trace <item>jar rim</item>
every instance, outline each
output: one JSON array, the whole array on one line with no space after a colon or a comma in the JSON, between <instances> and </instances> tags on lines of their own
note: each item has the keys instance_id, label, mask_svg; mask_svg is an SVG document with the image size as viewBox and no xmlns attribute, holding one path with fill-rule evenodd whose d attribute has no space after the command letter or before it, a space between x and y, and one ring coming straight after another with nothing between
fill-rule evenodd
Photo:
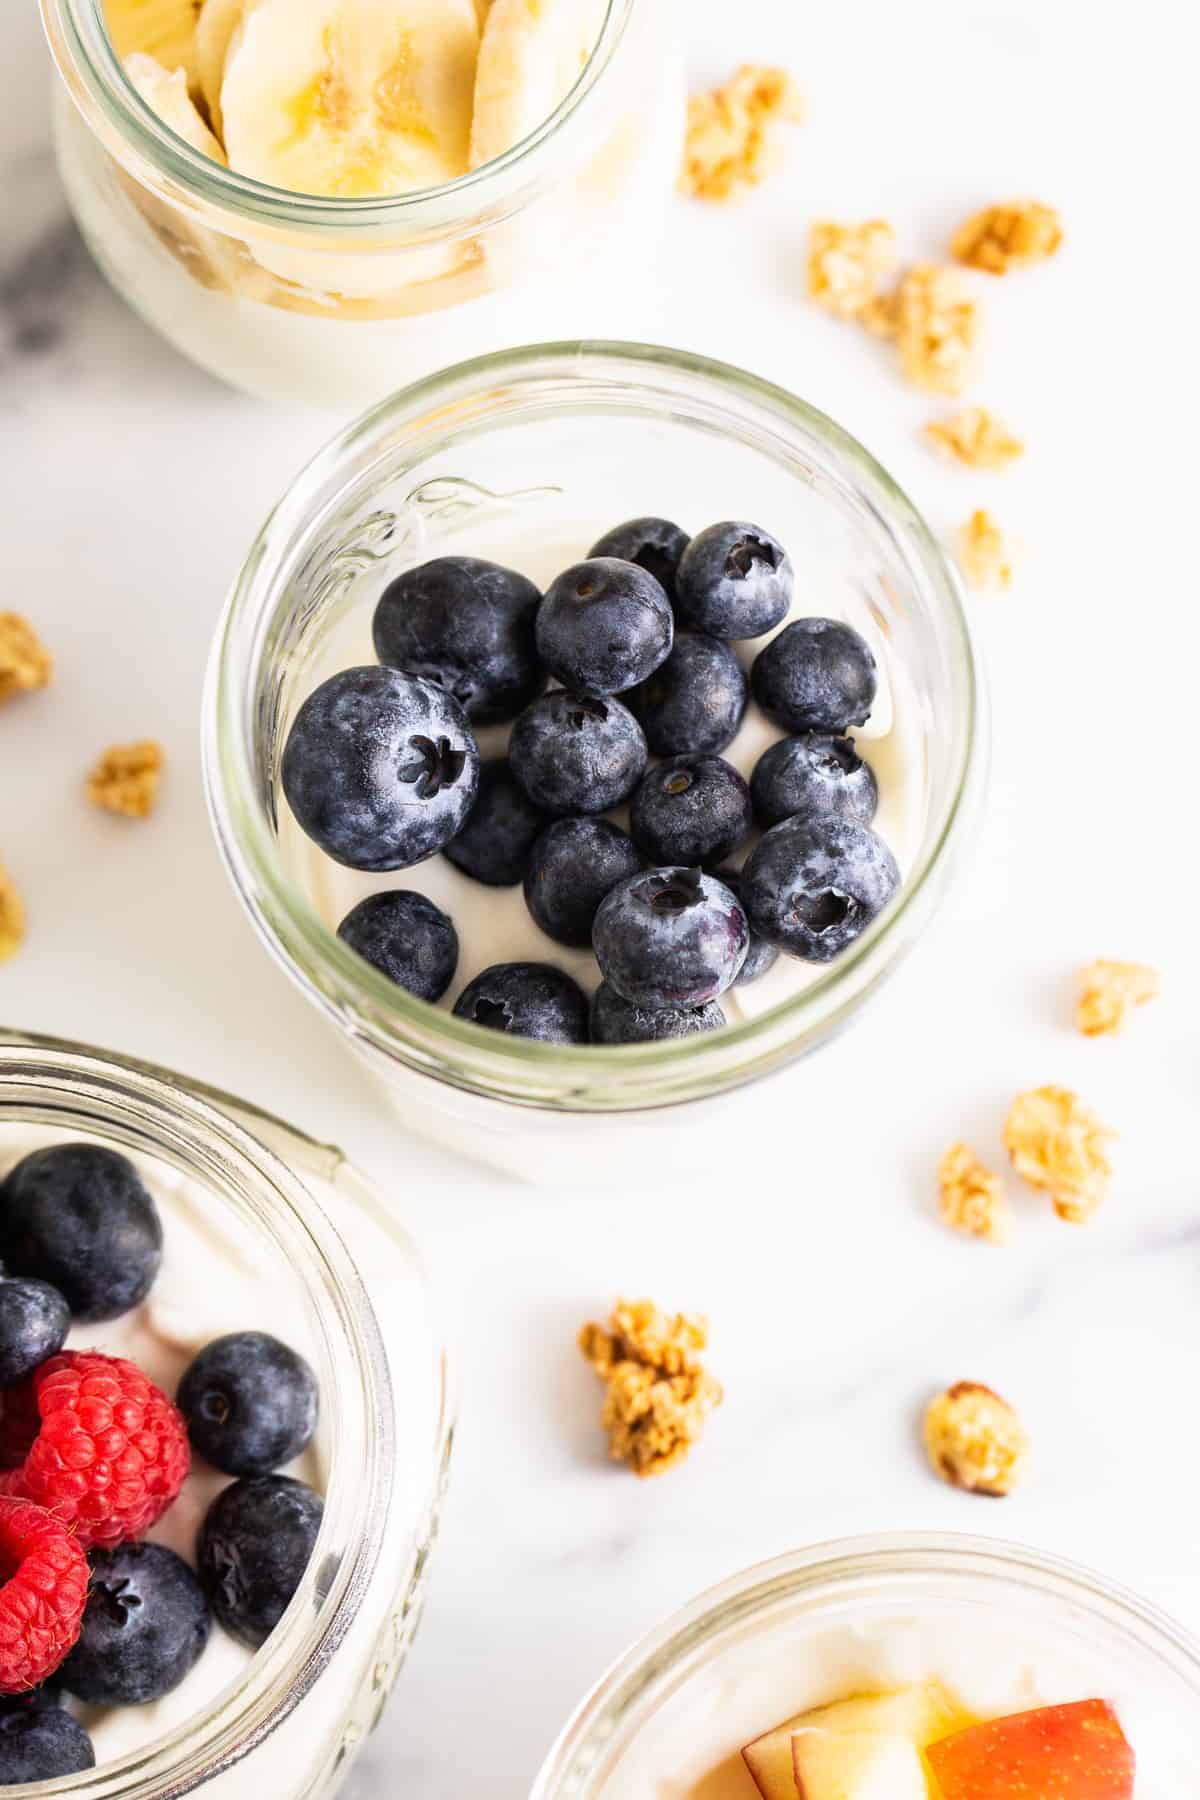
<instances>
[{"instance_id":1,"label":"jar rim","mask_svg":"<svg viewBox=\"0 0 1200 1800\"><path fill-rule=\"evenodd\" d=\"M238 1189L251 1217L286 1236L287 1255L311 1296L325 1358L337 1373L338 1407L332 1416L335 1439L353 1437L354 1455L330 1458L321 1527L306 1574L282 1619L235 1683L219 1691L202 1710L145 1746L68 1779L30 1785L29 1796L70 1795L79 1800L161 1800L162 1795L182 1796L246 1755L284 1721L319 1679L357 1617L380 1561L390 1525L398 1450L388 1356L371 1299L336 1225L290 1162L332 1178L351 1167L342 1154L249 1104L151 1064L54 1038L3 1028L0 1032L0 1119L38 1120L86 1133L112 1120L114 1138L142 1154L206 1174L214 1191ZM445 1344L438 1343L435 1355L437 1394L428 1486L421 1505L432 1519L442 1488L451 1435L452 1387ZM403 1249L424 1281L429 1281L415 1245L387 1208L356 1180L355 1198ZM345 1547L334 1568L329 1554L335 1545ZM347 1417L351 1395L359 1395L354 1417ZM413 1518L414 1534L427 1528L421 1518Z\"/></svg>"},{"instance_id":2,"label":"jar rim","mask_svg":"<svg viewBox=\"0 0 1200 1800\"><path fill-rule=\"evenodd\" d=\"M958 577L919 512L865 448L827 416L778 385L738 367L689 352L632 342L569 340L497 352L452 366L398 391L342 430L300 471L262 528L231 591L214 635L205 693L203 743L206 787L214 831L229 873L267 947L316 1002L368 1049L406 1058L435 1031L438 1046L488 1063L500 1085L484 1091L531 1105L563 1104L536 1091L539 1078L570 1093L570 1110L628 1110L698 1097L701 1075L733 1049L747 1056L739 1081L766 1072L785 1059L774 1040L782 1027L817 1021L832 1028L883 979L910 924L930 911L954 851L969 829L986 765L985 696ZM490 1031L408 995L344 944L283 867L267 816L255 799L255 708L246 684L269 608L272 569L286 559L289 545L348 479L347 470L382 460L422 431L440 432L439 446L462 437L490 398L507 411L556 380L571 397L563 408L611 405L614 386L626 393L659 392L672 380L692 385L713 407L736 401L754 407L776 435L789 429L821 444L875 524L885 520L939 618L963 705L949 801L936 833L891 906L804 990L757 1017L730 1024L720 1031L641 1046L610 1047L546 1044ZM630 1092L650 1070L662 1077L652 1097L605 1099L605 1085L619 1068Z\"/></svg>"},{"instance_id":3,"label":"jar rim","mask_svg":"<svg viewBox=\"0 0 1200 1800\"><path fill-rule=\"evenodd\" d=\"M119 161L133 157L137 174L152 187L161 187L175 204L201 206L210 225L216 210L232 215L231 231L249 223L336 238L402 230L413 236L437 234L497 208L503 213L519 208L521 184L534 174L531 164L564 127L591 110L588 102L620 46L635 8L648 0L606 0L606 10L594 50L569 93L546 119L500 156L441 186L383 198L302 195L264 183L217 163L176 134L134 88L109 37L104 19L104 0L39 0L43 25L56 67L76 106Z\"/></svg>"},{"instance_id":4,"label":"jar rim","mask_svg":"<svg viewBox=\"0 0 1200 1800\"><path fill-rule=\"evenodd\" d=\"M1164 1611L1083 1564L1009 1540L965 1534L918 1532L872 1534L832 1540L757 1563L702 1592L634 1642L599 1678L572 1713L550 1749L531 1790L530 1800L558 1800L568 1792L579 1800L588 1800L592 1788L578 1784L592 1769L589 1747L595 1737L598 1749L632 1708L652 1705L657 1684L668 1681L681 1660L728 1624L741 1623L757 1612L809 1589L827 1591L866 1577L900 1575L990 1580L1051 1599L1056 1597L1085 1606L1091 1614L1124 1628L1191 1686L1200 1701L1200 1642Z\"/></svg>"}]
</instances>

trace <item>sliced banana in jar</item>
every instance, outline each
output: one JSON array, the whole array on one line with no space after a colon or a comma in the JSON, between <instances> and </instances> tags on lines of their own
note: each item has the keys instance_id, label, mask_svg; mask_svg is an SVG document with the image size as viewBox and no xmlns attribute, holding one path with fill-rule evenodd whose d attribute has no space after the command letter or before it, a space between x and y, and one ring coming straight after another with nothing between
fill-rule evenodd
<instances>
[{"instance_id":1,"label":"sliced banana in jar","mask_svg":"<svg viewBox=\"0 0 1200 1800\"><path fill-rule=\"evenodd\" d=\"M246 175L294 193L351 198L396 195L446 183L467 171L474 81L480 40L474 0L260 0L246 9L227 51L220 97L226 148L231 165Z\"/></svg>"},{"instance_id":2,"label":"sliced banana in jar","mask_svg":"<svg viewBox=\"0 0 1200 1800\"><path fill-rule=\"evenodd\" d=\"M132 54L141 53L152 57L168 71L183 67L190 85L195 81L195 34L200 0L105 0L105 20L114 49L123 62Z\"/></svg>"},{"instance_id":3,"label":"sliced banana in jar","mask_svg":"<svg viewBox=\"0 0 1200 1800\"><path fill-rule=\"evenodd\" d=\"M610 0L491 0L483 27L476 78L470 153L472 168L488 162L525 139L554 113L576 84L595 50Z\"/></svg>"},{"instance_id":4,"label":"sliced banana in jar","mask_svg":"<svg viewBox=\"0 0 1200 1800\"><path fill-rule=\"evenodd\" d=\"M207 109L214 130L220 136L223 130L220 99L226 61L231 42L245 12L248 0L202 0L195 33L195 66L198 89Z\"/></svg>"},{"instance_id":5,"label":"sliced banana in jar","mask_svg":"<svg viewBox=\"0 0 1200 1800\"><path fill-rule=\"evenodd\" d=\"M270 289L271 277L256 267L243 244L205 228L121 170L117 174L131 202L162 245L195 283L210 291L261 298ZM183 68L169 71L146 55L135 54L125 58L125 69L132 84L158 115L183 140L218 163L225 163L223 150L206 125L189 94Z\"/></svg>"},{"instance_id":6,"label":"sliced banana in jar","mask_svg":"<svg viewBox=\"0 0 1200 1800\"><path fill-rule=\"evenodd\" d=\"M169 70L148 54L134 53L123 59L126 74L137 92L172 131L191 146L216 162L224 164L226 159L220 144L206 125L190 95L185 71L182 66Z\"/></svg>"}]
</instances>

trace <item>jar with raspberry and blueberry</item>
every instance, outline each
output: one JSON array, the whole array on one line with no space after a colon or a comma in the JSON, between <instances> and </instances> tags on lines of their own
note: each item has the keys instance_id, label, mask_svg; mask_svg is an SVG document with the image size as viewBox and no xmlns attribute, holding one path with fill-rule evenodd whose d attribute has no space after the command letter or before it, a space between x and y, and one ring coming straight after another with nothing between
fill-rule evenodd
<instances>
[{"instance_id":1,"label":"jar with raspberry and blueberry","mask_svg":"<svg viewBox=\"0 0 1200 1800\"><path fill-rule=\"evenodd\" d=\"M0 1787L66 1781L87 1800L91 1770L106 1795L136 1761L139 1796L204 1792L207 1800L289 1800L334 1794L386 1696L419 1616L421 1581L443 1477L450 1422L445 1357L428 1284L415 1247L340 1154L220 1096L201 1095L182 1081L67 1047L0 1034Z\"/></svg>"}]
</instances>

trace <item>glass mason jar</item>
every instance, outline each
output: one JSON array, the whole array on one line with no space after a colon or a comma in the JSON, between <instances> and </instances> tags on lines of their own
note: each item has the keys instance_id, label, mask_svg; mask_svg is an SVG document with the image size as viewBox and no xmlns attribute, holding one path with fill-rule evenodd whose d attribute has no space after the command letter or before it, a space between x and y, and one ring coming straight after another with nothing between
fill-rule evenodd
<instances>
[{"instance_id":1,"label":"glass mason jar","mask_svg":"<svg viewBox=\"0 0 1200 1800\"><path fill-rule=\"evenodd\" d=\"M981 1716L1094 1697L1112 1701L1137 1757L1139 1797L1180 1796L1195 1791L1195 1731L1200 1717L1200 1644L1169 1618L1100 1576L1063 1560L1011 1544L969 1536L914 1535L848 1538L760 1564L701 1596L629 1650L600 1680L565 1727L535 1782L530 1800L654 1800L668 1792L682 1800L739 1800L756 1792L740 1762L739 1747L797 1713L850 1695L938 1678Z\"/></svg>"},{"instance_id":2,"label":"glass mason jar","mask_svg":"<svg viewBox=\"0 0 1200 1800\"><path fill-rule=\"evenodd\" d=\"M0 1031L0 1170L46 1135L87 1138L147 1161L149 1182L193 1184L204 1197L204 1246L236 1258L237 1273L269 1271L271 1308L281 1308L312 1355L324 1401L314 1449L324 1472L324 1515L308 1572L280 1624L233 1682L177 1728L86 1773L20 1790L47 1800L172 1800L201 1791L210 1800L321 1800L340 1790L357 1748L377 1720L417 1628L450 1447L453 1407L446 1354L427 1277L416 1248L383 1200L337 1151L230 1097L159 1069L53 1040ZM169 1209L162 1286L170 1267L173 1216Z\"/></svg>"},{"instance_id":3,"label":"glass mason jar","mask_svg":"<svg viewBox=\"0 0 1200 1800\"><path fill-rule=\"evenodd\" d=\"M183 142L138 95L108 40L101 0L41 0L45 27L62 81L57 112L59 160L68 196L89 247L115 288L181 351L237 385L266 396L336 408L343 416L446 362L528 336L532 320L549 332L574 276L582 280L604 259L606 241L651 233L675 182L683 134L684 67L669 0L611 0L594 53L576 86L551 117L507 153L442 188L381 200L309 197L278 190L237 174Z\"/></svg>"},{"instance_id":4,"label":"glass mason jar","mask_svg":"<svg viewBox=\"0 0 1200 1800\"><path fill-rule=\"evenodd\" d=\"M625 1164L647 1171L656 1150L706 1166L724 1114L711 1102L788 1065L852 1017L924 931L944 896L978 804L987 756L981 688L956 576L912 504L857 442L801 400L740 370L672 350L578 341L517 350L456 367L398 394L350 427L301 473L255 542L216 632L205 705L205 773L217 838L238 891L267 946L388 1085L410 1129L452 1141L488 1163L531 1178L550 1173L555 1146L587 1151L573 1166L600 1177ZM905 692L921 814L901 898L839 958L779 1006L707 1034L640 1047L560 1047L494 1033L407 995L347 948L335 934L341 912L318 899L319 876L301 866L294 825L280 793L280 761L288 724L303 694L336 668L372 660L369 625L374 597L399 568L450 551L507 559L489 545L546 534L585 547L607 523L650 511L691 521L737 517L765 520L820 581L821 609L852 620L882 643ZM678 1107L699 1100L680 1133ZM485 944L470 957L475 971L489 960Z\"/></svg>"}]
</instances>

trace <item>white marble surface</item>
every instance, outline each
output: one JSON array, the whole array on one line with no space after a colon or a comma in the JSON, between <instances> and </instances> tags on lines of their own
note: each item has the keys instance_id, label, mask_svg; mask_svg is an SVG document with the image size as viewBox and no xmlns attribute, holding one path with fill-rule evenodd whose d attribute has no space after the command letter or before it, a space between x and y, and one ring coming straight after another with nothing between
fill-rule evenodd
<instances>
[{"instance_id":1,"label":"white marble surface","mask_svg":"<svg viewBox=\"0 0 1200 1800\"><path fill-rule=\"evenodd\" d=\"M257 523L329 422L262 410L183 364L107 292L71 233L48 150L46 63L28 0L0 22L0 443L5 471L1 603L32 615L59 659L56 686L0 716L0 850L29 902L29 943L0 974L0 1018L153 1056L244 1092L342 1143L401 1194L464 1304L463 1426L428 1618L392 1711L352 1782L353 1800L519 1795L568 1709L624 1642L706 1583L793 1544L858 1529L924 1526L1000 1532L1087 1558L1200 1626L1193 1395L1200 1381L1195 696L1194 284L1184 281L1183 234L1194 200L1172 121L1184 115L1184 54L1165 7L1141 7L1109 36L1105 10L1039 0L862 0L854 7L690 0L688 30L698 80L750 55L789 63L812 97L786 172L736 213L675 206L664 242L630 246L637 270L579 296L560 330L679 340L748 363L797 388L859 434L947 531L984 500L1027 542L1026 566L1011 596L973 602L995 695L995 771L987 828L932 941L895 983L867 1025L794 1073L786 1102L737 1153L742 1176L690 1191L628 1190L599 1203L572 1193L571 1168L544 1194L503 1186L395 1135L350 1061L257 945L225 886L203 815L195 718L206 644L220 600ZM801 294L805 229L812 215L890 215L914 252L936 253L966 208L1032 189L1064 208L1071 243L1053 268L986 287L992 337L981 390L1030 440L1025 464L999 478L947 469L922 448L916 428L935 408L897 382L879 348L813 312ZM571 1347L575 1326L621 1289L709 1310L728 1401L689 1467L648 1487L606 1468L594 1419L598 1394ZM1073 1232L1022 1198L1016 1245L1001 1253L950 1239L931 1217L931 1168L944 1143L964 1132L992 1154L1009 1095L1040 1080L1076 1085L1121 1132L1112 1202L1089 1229ZM930 1389L964 1375L992 1382L1022 1407L1038 1451L1029 1489L1001 1507L961 1498L927 1477L913 1423ZM1164 968L1166 996L1118 1042L1085 1043L1070 1029L1071 971L1094 954L1141 957ZM80 775L101 743L143 733L165 741L171 765L160 814L144 827L101 817L80 802Z\"/></svg>"}]
</instances>

